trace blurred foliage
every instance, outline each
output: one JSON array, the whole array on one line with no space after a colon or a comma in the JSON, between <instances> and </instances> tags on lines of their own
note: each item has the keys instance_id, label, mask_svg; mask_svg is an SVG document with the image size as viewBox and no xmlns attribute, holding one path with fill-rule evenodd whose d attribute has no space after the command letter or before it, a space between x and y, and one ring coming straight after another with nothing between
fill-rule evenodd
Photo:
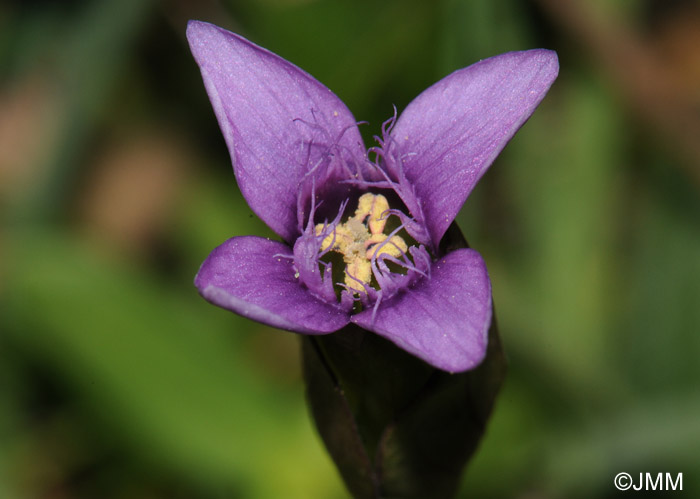
<instances>
[{"instance_id":1,"label":"blurred foliage","mask_svg":"<svg viewBox=\"0 0 700 499\"><path fill-rule=\"evenodd\" d=\"M684 472L684 489L698 495L700 431L700 256L700 115L700 9L694 1L468 0L229 0L225 2L76 0L61 2L6 2L0 5L0 447L0 498L346 497L342 485L311 426L303 400L297 337L246 321L200 300L190 282L208 251L233 234L272 235L250 211L236 188L227 152L184 37L187 18L207 20L240 33L296 63L333 89L368 126L361 127L368 143L395 106L400 110L422 89L453 70L499 52L543 46L559 51L561 76L531 121L520 131L467 202L459 218L463 232L488 263L510 373L484 440L463 481L462 497L615 497L612 480L617 472Z\"/></svg>"}]
</instances>

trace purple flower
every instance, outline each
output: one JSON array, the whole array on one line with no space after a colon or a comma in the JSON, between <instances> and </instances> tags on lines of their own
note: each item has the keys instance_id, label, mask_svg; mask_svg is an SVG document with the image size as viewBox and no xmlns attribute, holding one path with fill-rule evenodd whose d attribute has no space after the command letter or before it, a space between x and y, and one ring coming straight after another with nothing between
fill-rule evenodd
<instances>
[{"instance_id":1,"label":"purple flower","mask_svg":"<svg viewBox=\"0 0 700 499\"><path fill-rule=\"evenodd\" d=\"M254 320L289 331L311 335L333 333L352 322L379 335L437 368L457 373L477 366L485 354L492 312L491 286L484 261L474 249L460 249L442 255L438 245L477 181L544 96L559 71L556 53L545 50L512 52L481 61L449 75L420 94L400 115L385 122L376 146L365 150L354 116L337 96L308 74L278 56L230 32L205 22L189 21L187 36L230 152L238 185L251 208L284 242L253 236L233 237L214 250L201 266L194 283L206 300Z\"/></svg>"}]
</instances>

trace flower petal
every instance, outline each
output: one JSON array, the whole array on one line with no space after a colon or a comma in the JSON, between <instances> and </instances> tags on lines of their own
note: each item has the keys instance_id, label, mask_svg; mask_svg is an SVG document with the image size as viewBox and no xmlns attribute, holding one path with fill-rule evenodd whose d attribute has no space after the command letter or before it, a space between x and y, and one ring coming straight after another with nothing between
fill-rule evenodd
<instances>
[{"instance_id":1,"label":"flower petal","mask_svg":"<svg viewBox=\"0 0 700 499\"><path fill-rule=\"evenodd\" d=\"M452 372L465 371L478 365L485 356L492 311L491 287L484 261L476 251L471 249L457 249L433 264L430 277L422 279L413 287L380 304L373 321L373 310L368 309L353 317L353 322L390 340L403 349L440 369Z\"/></svg>"},{"instance_id":2,"label":"flower petal","mask_svg":"<svg viewBox=\"0 0 700 499\"><path fill-rule=\"evenodd\" d=\"M339 162L338 168L365 158L365 149L353 115L339 98L311 76L287 61L231 32L205 22L189 21L187 35L193 55L201 70L204 83L228 147L240 189L254 212L285 240L291 242L298 233L297 196L301 181L310 169L325 160Z\"/></svg>"},{"instance_id":3,"label":"flower petal","mask_svg":"<svg viewBox=\"0 0 700 499\"><path fill-rule=\"evenodd\" d=\"M428 88L409 104L400 116L391 134L395 140L404 159L404 173L409 182L413 185L422 205L433 243L436 247L447 228L453 220L474 186L506 144L529 117L542 99L558 74L558 63L556 53L549 50L538 49L521 52L512 52L487 59L455 72Z\"/></svg>"},{"instance_id":4,"label":"flower petal","mask_svg":"<svg viewBox=\"0 0 700 499\"><path fill-rule=\"evenodd\" d=\"M335 306L318 300L299 283L291 259L281 255L290 255L290 248L279 242L253 236L243 236L230 239L215 249L203 263L195 279L195 285L203 297L212 303L248 318L278 328L306 334L326 334L338 330L349 322L348 315Z\"/></svg>"}]
</instances>

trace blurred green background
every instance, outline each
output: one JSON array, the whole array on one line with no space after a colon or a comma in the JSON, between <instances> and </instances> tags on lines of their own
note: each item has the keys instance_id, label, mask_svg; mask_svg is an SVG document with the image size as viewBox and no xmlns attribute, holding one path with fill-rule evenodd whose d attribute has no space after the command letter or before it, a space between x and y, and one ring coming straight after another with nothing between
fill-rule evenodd
<instances>
[{"instance_id":1,"label":"blurred green background","mask_svg":"<svg viewBox=\"0 0 700 499\"><path fill-rule=\"evenodd\" d=\"M205 303L194 290L192 278L209 251L232 235L271 234L251 212L237 190L224 143L184 36L188 18L210 21L237 32L293 61L335 91L365 125L367 145L396 104L400 112L417 93L453 70L500 52L538 47L558 50L562 70L549 95L481 182L458 217L464 233L487 262L510 371L485 439L463 480L461 497L528 498L617 497L612 478L619 472L683 472L686 497L700 497L700 6L694 1L650 0L241 0L188 2L184 0L67 1L2 2L0 13L0 498L339 498L347 495L306 415L296 336L255 324Z\"/></svg>"}]
</instances>

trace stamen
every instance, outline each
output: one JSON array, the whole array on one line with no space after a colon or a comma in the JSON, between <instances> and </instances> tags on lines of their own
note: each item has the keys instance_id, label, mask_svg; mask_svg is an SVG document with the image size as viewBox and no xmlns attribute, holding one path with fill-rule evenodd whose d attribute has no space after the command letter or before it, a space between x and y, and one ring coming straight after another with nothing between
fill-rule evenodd
<instances>
[{"instance_id":1,"label":"stamen","mask_svg":"<svg viewBox=\"0 0 700 499\"><path fill-rule=\"evenodd\" d=\"M408 244L397 234L401 227L395 229L388 235L384 233L388 216L395 210L391 210L387 198L380 194L365 193L358 200L358 205L354 215L341 225L338 217L332 224L320 223L315 226L315 234L322 239L319 250L324 254L331 250L342 254L345 265L344 287L350 291L359 294L366 294L374 273L378 283L383 280L384 266L380 262L385 258L395 260L399 257L407 258ZM404 267L411 268L412 264L401 263ZM379 258L380 264L379 269L374 262Z\"/></svg>"}]
</instances>

